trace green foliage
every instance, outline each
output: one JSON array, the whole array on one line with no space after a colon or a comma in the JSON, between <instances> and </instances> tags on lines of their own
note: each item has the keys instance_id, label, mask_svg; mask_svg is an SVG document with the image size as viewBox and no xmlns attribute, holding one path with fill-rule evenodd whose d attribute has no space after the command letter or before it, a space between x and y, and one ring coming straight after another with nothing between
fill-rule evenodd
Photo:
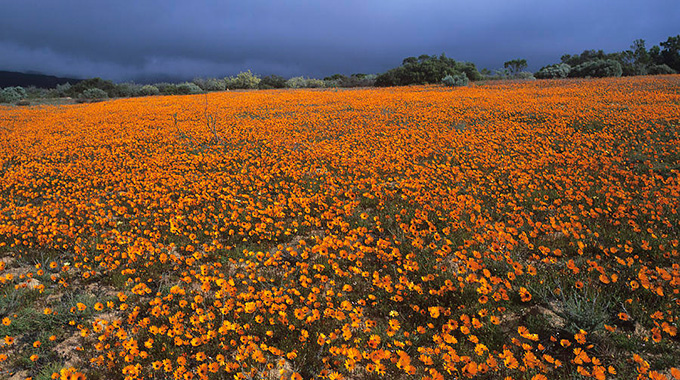
<instances>
[{"instance_id":1,"label":"green foliage","mask_svg":"<svg viewBox=\"0 0 680 380\"><path fill-rule=\"evenodd\" d=\"M43 88L39 88L34 86L30 86L26 88L25 87L26 98L31 99L36 99L53 97L53 94L54 90L47 89Z\"/></svg>"},{"instance_id":2,"label":"green foliage","mask_svg":"<svg viewBox=\"0 0 680 380\"><path fill-rule=\"evenodd\" d=\"M146 85L142 86L139 92L139 95L144 96L150 96L157 95L161 92L160 91L156 86L150 85Z\"/></svg>"},{"instance_id":3,"label":"green foliage","mask_svg":"<svg viewBox=\"0 0 680 380\"><path fill-rule=\"evenodd\" d=\"M530 72L522 71L520 72L518 72L513 75L513 79L524 80L534 80L536 79L534 75Z\"/></svg>"},{"instance_id":4,"label":"green foliage","mask_svg":"<svg viewBox=\"0 0 680 380\"><path fill-rule=\"evenodd\" d=\"M99 88L89 88L82 92L79 96L79 98L84 99L104 99L108 98L108 96L107 92Z\"/></svg>"},{"instance_id":5,"label":"green foliage","mask_svg":"<svg viewBox=\"0 0 680 380\"><path fill-rule=\"evenodd\" d=\"M569 77L620 77L622 74L622 66L618 61L611 59L598 59L589 61L579 64L570 71Z\"/></svg>"},{"instance_id":6,"label":"green foliage","mask_svg":"<svg viewBox=\"0 0 680 380\"><path fill-rule=\"evenodd\" d=\"M241 72L235 77L229 77L225 79L226 88L231 89L256 89L261 80L259 76L255 75L249 70L245 72Z\"/></svg>"},{"instance_id":7,"label":"green foliage","mask_svg":"<svg viewBox=\"0 0 680 380\"><path fill-rule=\"evenodd\" d=\"M660 51L660 62L656 62L659 64L665 64L669 67L677 72L680 71L680 35L676 35L678 36L670 37L664 42L662 42L658 45L664 49Z\"/></svg>"},{"instance_id":8,"label":"green foliage","mask_svg":"<svg viewBox=\"0 0 680 380\"><path fill-rule=\"evenodd\" d=\"M176 87L176 93L180 95L199 94L200 94L204 92L200 87L193 83L187 82L179 84Z\"/></svg>"},{"instance_id":9,"label":"green foliage","mask_svg":"<svg viewBox=\"0 0 680 380\"><path fill-rule=\"evenodd\" d=\"M581 329L589 333L595 332L603 329L605 323L610 319L609 303L605 302L596 294L590 294L573 291L566 295L562 291L556 301L556 307L551 308L556 314L565 320L565 329L572 334L578 333Z\"/></svg>"},{"instance_id":10,"label":"green foliage","mask_svg":"<svg viewBox=\"0 0 680 380\"><path fill-rule=\"evenodd\" d=\"M62 368L64 368L64 364L60 362L52 362L42 368L38 374L35 378L35 380L48 380L52 379L52 373L59 373Z\"/></svg>"},{"instance_id":11,"label":"green foliage","mask_svg":"<svg viewBox=\"0 0 680 380\"><path fill-rule=\"evenodd\" d=\"M222 91L226 90L226 84L224 80L215 78L195 78L192 82L203 90L207 92L212 91Z\"/></svg>"},{"instance_id":12,"label":"green foliage","mask_svg":"<svg viewBox=\"0 0 680 380\"><path fill-rule=\"evenodd\" d=\"M581 54L573 55L566 54L561 57L561 63L572 67L569 77L597 77L645 75L650 74L670 74L680 71L680 35L673 37L669 37L665 42L661 42L658 46L653 46L648 50L645 44L645 40L639 39L635 40L628 50L608 54L601 50L585 50ZM556 69L557 65L551 65L541 69L535 76L544 79L561 77L561 70Z\"/></svg>"},{"instance_id":13,"label":"green foliage","mask_svg":"<svg viewBox=\"0 0 680 380\"><path fill-rule=\"evenodd\" d=\"M107 97L114 97L119 96L116 86L112 81L106 80L97 77L95 78L87 79L77 83L77 84L72 86L68 89L67 94L72 97L78 97L82 94L89 89L99 89L107 93Z\"/></svg>"},{"instance_id":14,"label":"green foliage","mask_svg":"<svg viewBox=\"0 0 680 380\"><path fill-rule=\"evenodd\" d=\"M293 77L286 81L286 87L289 88L304 88L306 84L306 80L303 76L299 76L297 77Z\"/></svg>"},{"instance_id":15,"label":"green foliage","mask_svg":"<svg viewBox=\"0 0 680 380\"><path fill-rule=\"evenodd\" d=\"M162 82L161 83L157 83L153 86L157 87L161 94L166 95L176 95L177 93L177 87L175 84Z\"/></svg>"},{"instance_id":16,"label":"green foliage","mask_svg":"<svg viewBox=\"0 0 680 380\"><path fill-rule=\"evenodd\" d=\"M313 78L308 78L306 81L306 88L323 88L325 85L324 81L319 79Z\"/></svg>"},{"instance_id":17,"label":"green foliage","mask_svg":"<svg viewBox=\"0 0 680 380\"><path fill-rule=\"evenodd\" d=\"M15 87L6 87L0 91L0 102L5 103L15 102L27 97L26 91L21 87L17 86Z\"/></svg>"},{"instance_id":18,"label":"green foliage","mask_svg":"<svg viewBox=\"0 0 680 380\"><path fill-rule=\"evenodd\" d=\"M270 75L262 78L258 85L258 88L263 89L277 89L286 87L286 78L276 75Z\"/></svg>"},{"instance_id":19,"label":"green foliage","mask_svg":"<svg viewBox=\"0 0 680 380\"><path fill-rule=\"evenodd\" d=\"M117 96L122 97L132 97L139 96L139 92L142 86L138 84L127 82L129 83L121 83L116 85L116 90Z\"/></svg>"},{"instance_id":20,"label":"green foliage","mask_svg":"<svg viewBox=\"0 0 680 380\"><path fill-rule=\"evenodd\" d=\"M651 75L661 75L676 74L677 72L667 65L666 64L663 64L659 65L650 65L647 70L647 73Z\"/></svg>"},{"instance_id":21,"label":"green foliage","mask_svg":"<svg viewBox=\"0 0 680 380\"><path fill-rule=\"evenodd\" d=\"M294 77L286 81L286 88L319 88L324 87L324 81L317 79L311 78L307 78L301 76L297 77Z\"/></svg>"},{"instance_id":22,"label":"green foliage","mask_svg":"<svg viewBox=\"0 0 680 380\"><path fill-rule=\"evenodd\" d=\"M566 78L569 74L571 70L571 65L564 63L560 63L542 67L539 71L534 74L535 77L539 79L547 79Z\"/></svg>"},{"instance_id":23,"label":"green foliage","mask_svg":"<svg viewBox=\"0 0 680 380\"><path fill-rule=\"evenodd\" d=\"M527 63L526 59L513 59L515 60L506 61L504 64L504 68L508 69L510 70L512 74L516 74L522 71L523 70L527 67Z\"/></svg>"},{"instance_id":24,"label":"green foliage","mask_svg":"<svg viewBox=\"0 0 680 380\"><path fill-rule=\"evenodd\" d=\"M467 86L469 83L469 79L463 74L458 74L456 75L449 75L445 76L442 80L442 83L450 87L454 87Z\"/></svg>"},{"instance_id":25,"label":"green foliage","mask_svg":"<svg viewBox=\"0 0 680 380\"><path fill-rule=\"evenodd\" d=\"M635 63L639 65L646 65L650 63L651 57L645 46L645 40L641 39L636 39L631 46L631 52Z\"/></svg>"},{"instance_id":26,"label":"green foliage","mask_svg":"<svg viewBox=\"0 0 680 380\"><path fill-rule=\"evenodd\" d=\"M651 54L647 51L644 40L639 39L634 41L629 50L619 53L617 57L622 66L624 76L641 75L647 75L651 62Z\"/></svg>"},{"instance_id":27,"label":"green foliage","mask_svg":"<svg viewBox=\"0 0 680 380\"><path fill-rule=\"evenodd\" d=\"M341 87L345 88L360 87L371 87L375 85L375 81L377 76L373 74L365 74L358 73L350 75L349 77L341 74L335 74L329 77L324 78L325 87Z\"/></svg>"},{"instance_id":28,"label":"green foliage","mask_svg":"<svg viewBox=\"0 0 680 380\"><path fill-rule=\"evenodd\" d=\"M481 75L476 68L474 64L466 62L458 62L442 54L440 57L434 56L422 55L418 58L410 57L403 60L402 66L390 70L377 76L375 84L378 86L399 86L417 84L429 84L440 83L445 76L450 75L455 75L462 74L466 75L468 79L473 81L482 79Z\"/></svg>"},{"instance_id":29,"label":"green foliage","mask_svg":"<svg viewBox=\"0 0 680 380\"><path fill-rule=\"evenodd\" d=\"M577 66L590 61L608 59L607 54L605 54L603 50L585 50L579 55L572 55L566 54L561 57L561 62L569 65L573 67Z\"/></svg>"},{"instance_id":30,"label":"green foliage","mask_svg":"<svg viewBox=\"0 0 680 380\"><path fill-rule=\"evenodd\" d=\"M67 82L68 83L66 83L62 85L57 85L55 89L57 97L65 97L70 96L69 93L70 95L71 84Z\"/></svg>"}]
</instances>

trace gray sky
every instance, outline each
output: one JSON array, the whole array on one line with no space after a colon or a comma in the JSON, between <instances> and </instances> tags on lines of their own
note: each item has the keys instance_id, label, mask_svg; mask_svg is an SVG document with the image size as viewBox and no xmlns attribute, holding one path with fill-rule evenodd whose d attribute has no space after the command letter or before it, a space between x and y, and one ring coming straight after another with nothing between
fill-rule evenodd
<instances>
[{"instance_id":1,"label":"gray sky","mask_svg":"<svg viewBox=\"0 0 680 380\"><path fill-rule=\"evenodd\" d=\"M0 70L37 71L48 74L86 78L97 76L118 81L154 76L168 76L190 79L197 76L227 76L249 69L260 75L277 74L287 77L300 75L322 77L337 73L378 73L399 65L404 57L443 53L457 60L474 62L478 68L499 69L507 59L526 58L531 71L558 61L561 55L579 53L587 49L602 49L608 52L625 50L638 38L646 39L648 48L680 33L680 0L418 0L308 0L183 1L121 0L0 0Z\"/></svg>"}]
</instances>

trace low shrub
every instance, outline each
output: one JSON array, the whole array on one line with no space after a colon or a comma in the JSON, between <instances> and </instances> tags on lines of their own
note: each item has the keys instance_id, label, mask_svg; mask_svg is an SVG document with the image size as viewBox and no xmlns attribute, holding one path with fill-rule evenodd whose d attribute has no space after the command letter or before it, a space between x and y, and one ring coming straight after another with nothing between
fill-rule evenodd
<instances>
[{"instance_id":1,"label":"low shrub","mask_svg":"<svg viewBox=\"0 0 680 380\"><path fill-rule=\"evenodd\" d=\"M261 89L265 89L286 88L286 78L276 75L270 75L262 78L257 87Z\"/></svg>"},{"instance_id":2,"label":"low shrub","mask_svg":"<svg viewBox=\"0 0 680 380\"><path fill-rule=\"evenodd\" d=\"M571 66L565 63L561 63L559 64L555 64L543 67L537 72L534 74L535 78L542 79L555 79L564 78L568 77L571 70Z\"/></svg>"},{"instance_id":3,"label":"low shrub","mask_svg":"<svg viewBox=\"0 0 680 380\"><path fill-rule=\"evenodd\" d=\"M87 89L81 93L78 97L82 99L106 99L109 97L106 91L103 90L98 88L89 88L91 89Z\"/></svg>"},{"instance_id":4,"label":"low shrub","mask_svg":"<svg viewBox=\"0 0 680 380\"><path fill-rule=\"evenodd\" d=\"M155 86L151 85L143 85L138 93L142 96L151 96L160 94L160 90Z\"/></svg>"},{"instance_id":5,"label":"low shrub","mask_svg":"<svg viewBox=\"0 0 680 380\"><path fill-rule=\"evenodd\" d=\"M161 94L166 95L173 95L177 94L177 87L176 85L171 83L161 82L162 83L157 83L153 85L158 88Z\"/></svg>"},{"instance_id":6,"label":"low shrub","mask_svg":"<svg viewBox=\"0 0 680 380\"><path fill-rule=\"evenodd\" d=\"M138 84L132 83L121 83L116 85L116 92L118 97L133 97L138 96L142 86Z\"/></svg>"},{"instance_id":7,"label":"low shrub","mask_svg":"<svg viewBox=\"0 0 680 380\"><path fill-rule=\"evenodd\" d=\"M180 95L199 94L200 94L204 92L200 87L193 83L187 82L179 84L176 87L176 93Z\"/></svg>"},{"instance_id":8,"label":"low shrub","mask_svg":"<svg viewBox=\"0 0 680 380\"><path fill-rule=\"evenodd\" d=\"M57 85L55 89L57 98L58 97L65 97L69 96L71 87L72 87L70 83L66 83L61 85Z\"/></svg>"},{"instance_id":9,"label":"low shrub","mask_svg":"<svg viewBox=\"0 0 680 380\"><path fill-rule=\"evenodd\" d=\"M226 88L226 84L224 80L215 78L195 78L192 82L199 87L204 91L224 91Z\"/></svg>"},{"instance_id":10,"label":"low shrub","mask_svg":"<svg viewBox=\"0 0 680 380\"><path fill-rule=\"evenodd\" d=\"M27 97L26 92L22 87L17 86L15 87L6 87L0 91L0 102L5 103L9 103L16 102Z\"/></svg>"},{"instance_id":11,"label":"low shrub","mask_svg":"<svg viewBox=\"0 0 680 380\"><path fill-rule=\"evenodd\" d=\"M469 80L467 76L463 74L459 74L455 75L448 75L443 78L442 81L443 84L450 87L455 87L466 86L469 84Z\"/></svg>"},{"instance_id":12,"label":"low shrub","mask_svg":"<svg viewBox=\"0 0 680 380\"><path fill-rule=\"evenodd\" d=\"M245 72L241 72L235 77L231 77L225 78L225 82L226 88L231 89L253 89L257 88L261 80L258 76L254 74L249 70Z\"/></svg>"},{"instance_id":13,"label":"low shrub","mask_svg":"<svg viewBox=\"0 0 680 380\"><path fill-rule=\"evenodd\" d=\"M286 81L286 87L291 88L320 88L325 86L325 82L322 80L311 78L307 78L300 76L298 77L294 77Z\"/></svg>"},{"instance_id":14,"label":"low shrub","mask_svg":"<svg viewBox=\"0 0 680 380\"><path fill-rule=\"evenodd\" d=\"M521 72L515 73L513 76L514 79L525 80L535 80L536 78L531 72L527 72L523 71Z\"/></svg>"},{"instance_id":15,"label":"low shrub","mask_svg":"<svg viewBox=\"0 0 680 380\"><path fill-rule=\"evenodd\" d=\"M672 69L672 68L665 64L660 64L662 65L650 65L647 71L649 75L663 75L674 74L677 72L676 71Z\"/></svg>"}]
</instances>

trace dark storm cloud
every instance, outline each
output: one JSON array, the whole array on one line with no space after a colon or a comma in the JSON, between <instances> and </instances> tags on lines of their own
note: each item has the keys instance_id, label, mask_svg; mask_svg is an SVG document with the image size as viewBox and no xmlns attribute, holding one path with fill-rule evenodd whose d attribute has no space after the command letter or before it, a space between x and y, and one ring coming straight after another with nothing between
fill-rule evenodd
<instances>
[{"instance_id":1,"label":"dark storm cloud","mask_svg":"<svg viewBox=\"0 0 680 380\"><path fill-rule=\"evenodd\" d=\"M122 80L148 75L170 75L187 77L232 75L247 68L261 74L326 76L334 73L381 72L400 63L405 56L445 53L455 59L475 62L479 67L499 68L506 59L527 58L532 69L557 61L563 53L578 53L585 49L624 50L636 39L644 38L650 46L679 33L680 4L677 0L617 1L574 0L570 1L527 0L511 1L405 1L303 1L167 1L18 1L0 0L0 69L43 71L52 74L87 77L99 76Z\"/></svg>"}]
</instances>

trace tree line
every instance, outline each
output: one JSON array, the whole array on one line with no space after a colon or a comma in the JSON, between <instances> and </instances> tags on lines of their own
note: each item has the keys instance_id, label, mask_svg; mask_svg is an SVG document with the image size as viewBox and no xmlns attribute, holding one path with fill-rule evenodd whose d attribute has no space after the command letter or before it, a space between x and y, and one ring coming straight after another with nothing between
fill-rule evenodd
<instances>
[{"instance_id":1,"label":"tree line","mask_svg":"<svg viewBox=\"0 0 680 380\"><path fill-rule=\"evenodd\" d=\"M507 79L537 79L608 77L643 75L672 74L680 72L680 34L647 49L644 39L635 40L628 50L606 54L603 50L586 50L579 54L561 56L560 62L543 67L535 73L525 71L528 66L526 59L515 59L504 62L504 68L493 72L487 69L478 70L474 63L457 61L444 55L423 55L403 59L401 65L377 75L360 73L349 75L337 74L321 79L302 77L285 78L277 75L259 76L249 70L232 77L220 78L197 78L190 82L178 83L160 83L143 85L134 83L117 83L99 78L86 79L73 84L65 83L49 89L14 86L0 90L0 103L23 102L27 99L68 97L84 100L140 96L197 94L214 91L246 89L319 88L380 87L431 84L443 84L449 86L463 86L472 81Z\"/></svg>"}]
</instances>

